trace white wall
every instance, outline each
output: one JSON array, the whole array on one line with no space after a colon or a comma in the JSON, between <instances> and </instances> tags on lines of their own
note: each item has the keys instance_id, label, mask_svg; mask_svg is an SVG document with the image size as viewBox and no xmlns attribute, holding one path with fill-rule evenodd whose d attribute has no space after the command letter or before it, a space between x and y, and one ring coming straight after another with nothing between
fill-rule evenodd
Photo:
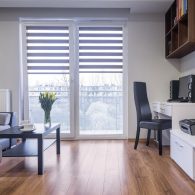
<instances>
[{"instance_id":1,"label":"white wall","mask_svg":"<svg viewBox=\"0 0 195 195\"><path fill-rule=\"evenodd\" d=\"M177 61L169 61L164 58L164 17L157 15L135 15L133 16L129 16L128 28L129 32L129 38L128 45L129 49L128 53L129 59L128 68L129 82L127 83L128 87L129 100L128 109L129 119L128 121L129 125L128 129L130 138L134 138L136 131L136 116L133 95L133 81L147 81L148 93L150 102L157 100L166 101L169 97L169 84L170 80L178 78L180 74ZM19 17L38 18L55 18L90 17L94 18L95 17L108 18L113 17L117 18L119 17L123 18L128 16L130 10L116 10L102 9L98 10L94 9L48 9L0 9L0 84L0 88L8 88L12 90L13 96L13 110L18 112L19 108L19 80L20 82L19 67ZM145 137L145 131L142 131L141 137Z\"/></svg>"},{"instance_id":2,"label":"white wall","mask_svg":"<svg viewBox=\"0 0 195 195\"><path fill-rule=\"evenodd\" d=\"M149 16L146 15L130 17L129 26L129 87L130 91L129 92L129 138L135 137L136 129L136 122L135 108L133 96L133 81L145 81L147 84L147 90L150 103L154 101L166 101L169 97L169 86L170 80L177 79L179 75L179 65L177 60L165 60L164 43L164 16L153 15ZM145 137L147 131L141 131L141 137Z\"/></svg>"},{"instance_id":3,"label":"white wall","mask_svg":"<svg viewBox=\"0 0 195 195\"><path fill-rule=\"evenodd\" d=\"M193 52L189 54L181 59L180 64L181 76L185 76L191 74L195 74L195 52Z\"/></svg>"},{"instance_id":4,"label":"white wall","mask_svg":"<svg viewBox=\"0 0 195 195\"><path fill-rule=\"evenodd\" d=\"M19 99L19 36L17 31L19 31L18 25L17 23L12 21L8 22L4 21L0 21L0 88L7 88L11 90L12 94L12 110L18 112L19 108L19 103L18 105Z\"/></svg>"}]
</instances>

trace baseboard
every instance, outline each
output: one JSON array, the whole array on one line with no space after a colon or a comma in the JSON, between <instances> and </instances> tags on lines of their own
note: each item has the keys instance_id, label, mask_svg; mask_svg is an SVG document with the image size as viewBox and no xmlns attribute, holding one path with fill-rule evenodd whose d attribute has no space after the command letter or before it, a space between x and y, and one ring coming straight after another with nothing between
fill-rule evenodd
<instances>
[{"instance_id":1,"label":"baseboard","mask_svg":"<svg viewBox=\"0 0 195 195\"><path fill-rule=\"evenodd\" d=\"M146 142L147 139L146 138L143 138L139 139L139 142ZM129 138L128 141L131 142L135 142L135 138ZM154 142L154 139L150 139L151 142Z\"/></svg>"}]
</instances>

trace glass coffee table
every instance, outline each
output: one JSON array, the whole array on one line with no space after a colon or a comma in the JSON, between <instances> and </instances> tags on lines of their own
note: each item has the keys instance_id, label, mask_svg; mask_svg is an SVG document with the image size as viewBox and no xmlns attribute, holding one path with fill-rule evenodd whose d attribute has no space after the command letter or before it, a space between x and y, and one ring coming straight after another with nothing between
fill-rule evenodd
<instances>
[{"instance_id":1,"label":"glass coffee table","mask_svg":"<svg viewBox=\"0 0 195 195\"><path fill-rule=\"evenodd\" d=\"M43 152L48 148L56 141L56 153L60 155L60 124L52 124L49 128L45 129L44 124L35 124L36 130L29 132L25 132L21 131L19 127L13 127L6 130L0 131L0 138L11 138L9 139L16 138L22 138L23 141L12 148L9 149L3 152L2 155L4 157L30 157L37 156L38 158L38 175L42 175L44 172L44 165ZM52 131L56 131L56 139L44 139L49 133L54 132Z\"/></svg>"}]
</instances>

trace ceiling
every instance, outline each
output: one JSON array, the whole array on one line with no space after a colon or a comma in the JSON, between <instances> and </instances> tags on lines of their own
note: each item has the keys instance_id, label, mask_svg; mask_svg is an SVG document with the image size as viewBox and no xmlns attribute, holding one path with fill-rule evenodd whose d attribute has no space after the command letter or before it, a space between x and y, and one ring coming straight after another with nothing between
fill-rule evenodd
<instances>
[{"instance_id":1,"label":"ceiling","mask_svg":"<svg viewBox=\"0 0 195 195\"><path fill-rule=\"evenodd\" d=\"M55 8L129 8L131 9L131 13L164 13L168 8L173 1L174 0L0 0L0 7L34 7Z\"/></svg>"}]
</instances>

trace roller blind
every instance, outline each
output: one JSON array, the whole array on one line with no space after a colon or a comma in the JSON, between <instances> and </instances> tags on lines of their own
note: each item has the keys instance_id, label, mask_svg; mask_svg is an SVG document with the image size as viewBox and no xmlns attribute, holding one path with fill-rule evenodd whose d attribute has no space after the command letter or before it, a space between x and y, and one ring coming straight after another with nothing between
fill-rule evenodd
<instances>
[{"instance_id":1,"label":"roller blind","mask_svg":"<svg viewBox=\"0 0 195 195\"><path fill-rule=\"evenodd\" d=\"M79 71L80 73L85 72L83 73L89 72L87 73L94 72L110 72L108 73L117 72L122 72L123 68L123 27L114 26L110 27L97 26L93 27L85 26L81 26L83 27L79 27Z\"/></svg>"},{"instance_id":2,"label":"roller blind","mask_svg":"<svg viewBox=\"0 0 195 195\"><path fill-rule=\"evenodd\" d=\"M36 25L31 26L26 26L27 68L29 74L65 73L69 73L69 49L70 51L69 38L70 34L68 26L58 25L53 26L51 25L46 26ZM123 27L117 26L80 26L78 36L79 41L79 45L74 46L78 48L79 54L79 71L82 72L122 72L123 68Z\"/></svg>"},{"instance_id":3,"label":"roller blind","mask_svg":"<svg viewBox=\"0 0 195 195\"><path fill-rule=\"evenodd\" d=\"M42 26L39 25L35 26L26 26L26 36L27 58L27 69L29 74L34 74L32 73L38 74L61 73L65 73L69 72L69 27L65 26L52 26L50 25L46 26Z\"/></svg>"}]
</instances>

